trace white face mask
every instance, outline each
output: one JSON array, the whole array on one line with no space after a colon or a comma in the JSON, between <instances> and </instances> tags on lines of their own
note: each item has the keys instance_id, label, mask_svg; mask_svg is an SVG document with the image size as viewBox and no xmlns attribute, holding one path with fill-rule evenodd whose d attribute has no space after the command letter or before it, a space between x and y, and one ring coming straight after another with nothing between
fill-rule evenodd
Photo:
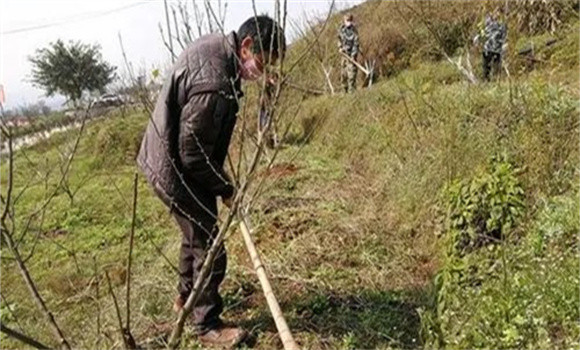
<instances>
[{"instance_id":1,"label":"white face mask","mask_svg":"<svg viewBox=\"0 0 580 350\"><path fill-rule=\"evenodd\" d=\"M245 61L242 65L241 74L243 79L247 80L252 81L258 80L262 75L263 71L259 69L256 58L252 56L252 58Z\"/></svg>"}]
</instances>

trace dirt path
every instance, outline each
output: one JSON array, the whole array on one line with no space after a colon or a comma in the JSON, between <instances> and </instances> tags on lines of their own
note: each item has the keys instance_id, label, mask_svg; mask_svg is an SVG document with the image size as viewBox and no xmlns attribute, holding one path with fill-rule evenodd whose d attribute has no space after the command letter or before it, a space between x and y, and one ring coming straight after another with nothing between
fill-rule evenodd
<instances>
[{"instance_id":1,"label":"dirt path","mask_svg":"<svg viewBox=\"0 0 580 350\"><path fill-rule=\"evenodd\" d=\"M81 126L81 122L77 122L65 126L61 126L35 133L19 137L13 140L12 145L13 151L16 151L24 147L30 147L36 144L41 141L45 140L49 138L53 135L57 133L64 132ZM3 141L0 147L0 155L8 154L8 141Z\"/></svg>"}]
</instances>

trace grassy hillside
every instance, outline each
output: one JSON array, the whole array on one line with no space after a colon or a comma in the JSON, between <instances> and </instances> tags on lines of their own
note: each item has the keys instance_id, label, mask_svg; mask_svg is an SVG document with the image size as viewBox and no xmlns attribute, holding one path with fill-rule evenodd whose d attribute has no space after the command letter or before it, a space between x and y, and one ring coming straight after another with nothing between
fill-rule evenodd
<instances>
[{"instance_id":1,"label":"grassy hillside","mask_svg":"<svg viewBox=\"0 0 580 350\"><path fill-rule=\"evenodd\" d=\"M577 257L579 224L578 189L578 20L568 18L556 35L559 42L537 53L541 59L533 71L515 70L510 79L470 86L449 63L424 54L429 35L421 25L413 21L422 42L402 33L415 48L404 47L409 62L398 61L396 73L387 73L371 88L347 95L304 97L289 89L285 104L304 99L286 136L278 162L271 171L261 173L268 187L252 214L257 243L270 272L277 296L300 345L311 349L492 348L577 348L580 335L578 290L580 267ZM73 200L59 189L44 217L28 217L60 182L62 152L72 147L77 131L73 130L15 155L16 192L28 188L18 199L15 216L17 230L30 227L20 246L24 254L33 253L27 263L40 289L75 348L122 348L114 309L103 272L108 270L116 295L124 306L128 237L131 225L131 204L134 158L148 117L138 113L89 123L79 146L67 184L74 194ZM171 310L177 276L171 265L177 265L180 240L178 230L165 209L140 176L138 214L132 290L132 325L137 340L152 347L174 316ZM259 349L280 348L274 325L239 234L234 232L227 243L229 254L228 276L223 286L227 320L241 323L255 335L251 345ZM16 329L22 329L51 346L56 346L5 247L1 267L2 283L1 320ZM378 34L384 26L399 28L390 2L367 2L354 10L365 36L374 23ZM307 60L291 79L303 85L319 87L313 60ZM438 5L450 6L463 14L480 15L485 8L473 2ZM518 34L518 47L553 35L541 32ZM373 39L369 31L363 44L378 51L381 38ZM21 344L2 335L3 348L24 348ZM334 46L334 26L323 43ZM1 178L4 195L7 168L3 162ZM189 332L184 341L193 348L198 346ZM303 43L298 42L289 56L289 61ZM431 19L443 26L444 16Z\"/></svg>"},{"instance_id":2,"label":"grassy hillside","mask_svg":"<svg viewBox=\"0 0 580 350\"><path fill-rule=\"evenodd\" d=\"M416 69L426 62L438 62L447 54L451 57L469 52L475 73L481 75L480 49L472 43L474 36L479 32L485 13L496 10L507 11L508 16L504 18L508 26L508 47L505 60L512 76L527 75L528 59L518 53L534 44L537 60L535 65L547 66L575 64L577 42L572 41L567 45L561 43L569 38L566 34L575 24L578 17L578 2L567 0L558 0L543 5L538 2L532 6L526 4L525 0L516 0L508 2L494 1L389 1L372 0L344 11L353 14L360 36L360 62L374 61L376 72L383 78L394 76L407 69ZM294 43L288 60L293 63L300 57L304 58L292 73L293 80L318 89L328 90L323 68L329 70L333 86L338 91L340 87L340 57L337 51L337 30L342 19L342 13L331 16L326 23L326 18L302 20L312 28L303 31L303 39ZM565 50L544 50L544 46L549 39L556 39L557 46L568 46ZM562 55L553 61L551 53L557 51ZM306 48L312 48L312 53L302 56Z\"/></svg>"}]
</instances>

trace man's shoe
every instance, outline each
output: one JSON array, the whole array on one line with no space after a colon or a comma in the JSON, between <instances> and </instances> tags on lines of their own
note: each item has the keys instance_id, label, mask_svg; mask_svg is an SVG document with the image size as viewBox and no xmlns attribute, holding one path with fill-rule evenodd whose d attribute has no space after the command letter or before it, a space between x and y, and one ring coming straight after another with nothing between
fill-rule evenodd
<instances>
[{"instance_id":1,"label":"man's shoe","mask_svg":"<svg viewBox=\"0 0 580 350\"><path fill-rule=\"evenodd\" d=\"M242 328L224 325L221 325L204 333L198 336L198 340L203 346L210 347L232 348L238 345L247 337L248 333L244 330Z\"/></svg>"},{"instance_id":2,"label":"man's shoe","mask_svg":"<svg viewBox=\"0 0 580 350\"><path fill-rule=\"evenodd\" d=\"M247 337L248 333L241 328L237 327L227 326L220 321L219 325L215 328L208 331L202 334L198 335L198 339L203 346L210 347L232 348L238 345ZM185 304L185 300L181 296L177 296L174 302L173 308L176 313L179 313L183 308Z\"/></svg>"}]
</instances>

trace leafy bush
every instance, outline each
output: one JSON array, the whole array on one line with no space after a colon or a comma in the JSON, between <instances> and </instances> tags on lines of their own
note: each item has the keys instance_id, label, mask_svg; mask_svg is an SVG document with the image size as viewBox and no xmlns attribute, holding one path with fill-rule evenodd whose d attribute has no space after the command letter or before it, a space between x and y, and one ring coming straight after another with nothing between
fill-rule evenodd
<instances>
[{"instance_id":1,"label":"leafy bush","mask_svg":"<svg viewBox=\"0 0 580 350\"><path fill-rule=\"evenodd\" d=\"M507 232L516 225L524 210L524 192L517 175L520 170L507 161L505 156L491 158L489 171L468 181L458 181L452 184L446 191L447 210L446 219L447 234L451 235L450 240L453 249L461 250L480 246L492 240L502 239Z\"/></svg>"}]
</instances>

